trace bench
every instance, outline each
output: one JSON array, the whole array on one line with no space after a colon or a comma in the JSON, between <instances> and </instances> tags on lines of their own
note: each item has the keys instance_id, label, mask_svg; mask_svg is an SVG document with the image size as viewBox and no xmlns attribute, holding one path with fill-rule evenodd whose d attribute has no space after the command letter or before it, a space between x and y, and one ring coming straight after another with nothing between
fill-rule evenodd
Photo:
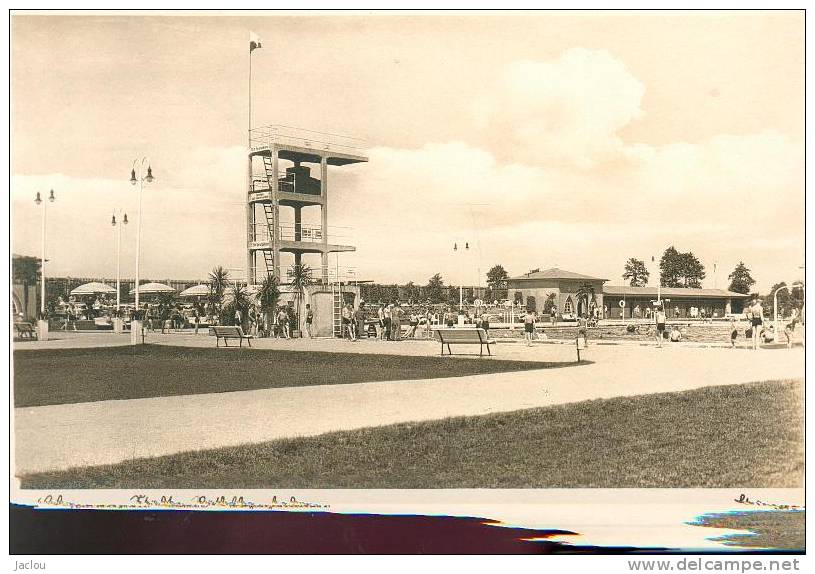
<instances>
[{"instance_id":1,"label":"bench","mask_svg":"<svg viewBox=\"0 0 815 574\"><path fill-rule=\"evenodd\" d=\"M17 335L21 339L36 339L37 335L33 325L31 323L23 322L15 323L14 325Z\"/></svg>"},{"instance_id":2,"label":"bench","mask_svg":"<svg viewBox=\"0 0 815 574\"><path fill-rule=\"evenodd\" d=\"M491 356L490 345L496 342L488 338L485 330L480 328L448 328L434 330L441 344L441 354L444 355L444 347L447 346L448 354L452 355L450 345L457 344L480 344L480 356L483 356L483 352L485 345L489 356Z\"/></svg>"},{"instance_id":3,"label":"bench","mask_svg":"<svg viewBox=\"0 0 815 574\"><path fill-rule=\"evenodd\" d=\"M253 335L244 334L240 326L214 326L210 327L212 335L216 336L216 347L219 347L219 341L223 339L226 347L228 347L228 339L236 339L240 341L240 346L242 346L242 342L245 338L251 348L251 339L254 338Z\"/></svg>"}]
</instances>

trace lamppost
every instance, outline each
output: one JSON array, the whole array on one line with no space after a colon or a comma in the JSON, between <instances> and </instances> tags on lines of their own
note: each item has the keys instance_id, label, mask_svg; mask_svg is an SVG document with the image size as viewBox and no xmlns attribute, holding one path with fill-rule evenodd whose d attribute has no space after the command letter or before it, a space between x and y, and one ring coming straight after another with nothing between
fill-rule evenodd
<instances>
[{"instance_id":1,"label":"lamppost","mask_svg":"<svg viewBox=\"0 0 815 574\"><path fill-rule=\"evenodd\" d=\"M138 338L141 334L140 298L139 285L140 259L141 212L143 186L145 182L151 183L154 179L148 158L145 156L140 160L134 160L132 168L130 181L132 185L139 184L137 220L135 280L135 308L136 314L131 326L131 344L138 344ZM147 169L146 173L143 171L146 163ZM138 165L138 178L136 170Z\"/></svg>"},{"instance_id":2,"label":"lamppost","mask_svg":"<svg viewBox=\"0 0 815 574\"><path fill-rule=\"evenodd\" d=\"M116 232L117 239L116 240L116 292L117 290L116 306L117 314L120 309L121 302L120 300L121 296L120 279L120 256L121 238L123 226L128 224L127 214L125 212ZM116 213L114 212L112 216L111 224L115 229L117 226Z\"/></svg>"},{"instance_id":3,"label":"lamppost","mask_svg":"<svg viewBox=\"0 0 815 574\"><path fill-rule=\"evenodd\" d=\"M40 333L39 337L43 340L47 339L47 321L45 317L46 307L46 275L45 271L46 255L46 233L47 211L47 204L55 201L54 191L50 189L50 194L46 202L41 197L40 192L36 193L35 203L38 205L42 204L42 242L41 265L41 306L40 311L41 319L39 325L40 329L45 329L45 333Z\"/></svg>"},{"instance_id":4,"label":"lamppost","mask_svg":"<svg viewBox=\"0 0 815 574\"><path fill-rule=\"evenodd\" d=\"M469 242L464 242L464 248L459 251L458 244L456 241L453 248L454 254L459 252L463 254L469 252ZM459 308L460 312L463 311L463 283L460 282L459 293Z\"/></svg>"}]
</instances>

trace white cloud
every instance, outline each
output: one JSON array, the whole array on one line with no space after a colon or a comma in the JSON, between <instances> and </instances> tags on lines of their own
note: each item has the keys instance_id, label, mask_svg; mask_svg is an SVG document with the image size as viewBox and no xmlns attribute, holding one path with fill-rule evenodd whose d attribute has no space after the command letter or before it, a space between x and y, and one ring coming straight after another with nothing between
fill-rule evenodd
<instances>
[{"instance_id":1,"label":"white cloud","mask_svg":"<svg viewBox=\"0 0 815 574\"><path fill-rule=\"evenodd\" d=\"M474 282L497 262L514 274L551 265L607 277L619 284L624 260L633 256L648 260L671 244L697 254L711 273L706 285L713 286L712 266L719 263L718 287L725 286L727 273L743 259L763 287L792 277L803 260L803 145L779 133L720 135L703 142L660 145L632 144L622 141L617 132L642 114L644 87L621 62L606 52L573 48L552 62L519 61L498 74L498 82L472 106L476 119L491 137L478 146L469 140L429 143L415 149L377 147L369 150L370 163L329 169L330 225L354 227L353 237L339 241L358 245L357 253L341 255L341 264L356 266L363 277L384 282L422 282L439 271L451 282ZM244 267L244 216L245 153L242 147L192 149L178 156L172 165L156 166L156 183L144 190L143 277L202 278L212 266ZM31 202L35 191L55 188L59 201L48 214L52 271L68 275L111 275L114 269L110 211L118 205L135 214L136 195L127 181L80 180L59 175L25 176L12 177L15 252L39 253L39 212ZM129 226L123 251L124 274L132 275L133 226ZM470 256L453 255L452 243L470 241Z\"/></svg>"},{"instance_id":2,"label":"white cloud","mask_svg":"<svg viewBox=\"0 0 815 574\"><path fill-rule=\"evenodd\" d=\"M616 134L623 127L642 115L641 103L645 90L644 85L631 74L623 63L605 50L596 51L573 47L554 61L516 61L498 74L491 89L477 98L472 107L475 124L488 132L493 141L510 144L513 152L529 163L559 163L565 161L584 169L615 158L621 153L623 144Z\"/></svg>"}]
</instances>

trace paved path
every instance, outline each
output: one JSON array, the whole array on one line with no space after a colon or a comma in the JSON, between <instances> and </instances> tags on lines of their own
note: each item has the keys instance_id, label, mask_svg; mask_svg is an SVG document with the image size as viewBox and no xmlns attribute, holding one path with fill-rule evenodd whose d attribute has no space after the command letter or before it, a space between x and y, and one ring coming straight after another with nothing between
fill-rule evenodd
<instances>
[{"instance_id":1,"label":"paved path","mask_svg":"<svg viewBox=\"0 0 815 574\"><path fill-rule=\"evenodd\" d=\"M120 462L128 459L250 443L410 421L435 420L451 416L478 415L592 399L692 389L699 387L774 379L803 377L803 349L759 350L703 349L690 347L594 346L587 352L590 363L564 368L439 379L288 388L19 408L14 410L16 474ZM302 341L263 342L263 346L290 348L429 355L438 352L437 344L425 342L384 343L375 341L355 343L327 340L301 345ZM575 352L571 345L500 345L498 353L501 358L574 362ZM200 335L195 342L210 345L211 339ZM183 335L166 341L182 343Z\"/></svg>"}]
</instances>

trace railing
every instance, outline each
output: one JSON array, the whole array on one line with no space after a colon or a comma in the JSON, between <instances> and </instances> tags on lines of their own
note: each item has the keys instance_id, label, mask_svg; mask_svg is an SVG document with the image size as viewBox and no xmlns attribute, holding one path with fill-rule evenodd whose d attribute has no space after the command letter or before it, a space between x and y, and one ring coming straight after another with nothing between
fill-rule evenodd
<instances>
[{"instance_id":1,"label":"railing","mask_svg":"<svg viewBox=\"0 0 815 574\"><path fill-rule=\"evenodd\" d=\"M249 134L250 147L253 149L268 147L275 143L294 146L331 151L356 155L360 155L366 147L366 142L362 139L281 125L271 125L250 129Z\"/></svg>"},{"instance_id":2,"label":"railing","mask_svg":"<svg viewBox=\"0 0 815 574\"><path fill-rule=\"evenodd\" d=\"M252 180L252 192L268 191L270 188L266 177L255 174ZM280 178L278 181L278 191L283 192L295 193L295 187L294 178L288 179Z\"/></svg>"},{"instance_id":3,"label":"railing","mask_svg":"<svg viewBox=\"0 0 815 574\"><path fill-rule=\"evenodd\" d=\"M328 283L347 283L352 284L358 281L357 268L347 266L333 267L329 265L328 268Z\"/></svg>"},{"instance_id":4,"label":"railing","mask_svg":"<svg viewBox=\"0 0 815 574\"><path fill-rule=\"evenodd\" d=\"M322 226L309 224L281 224L278 228L278 239L282 241L297 241L315 243L322 243L324 239ZM248 239L253 243L267 243L271 241L270 225L264 222L259 222L250 227ZM351 239L351 227L329 226L328 231L333 240L342 240L347 241ZM296 237L299 232L299 239Z\"/></svg>"}]
</instances>

